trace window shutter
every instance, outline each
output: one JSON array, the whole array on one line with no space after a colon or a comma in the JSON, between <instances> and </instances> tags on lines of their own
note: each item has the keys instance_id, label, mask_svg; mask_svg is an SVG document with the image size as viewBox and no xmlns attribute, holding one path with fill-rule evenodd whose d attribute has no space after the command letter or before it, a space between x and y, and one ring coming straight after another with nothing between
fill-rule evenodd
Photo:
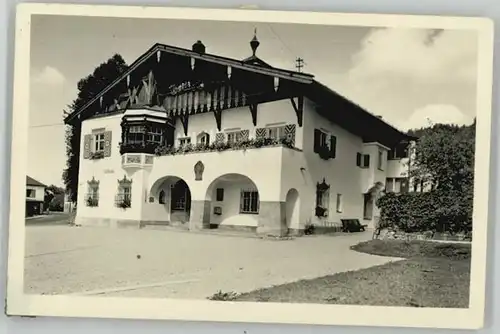
<instances>
[{"instance_id":1,"label":"window shutter","mask_svg":"<svg viewBox=\"0 0 500 334\"><path fill-rule=\"evenodd\" d=\"M357 167L361 167L362 159L362 154L358 152L356 158L356 165Z\"/></svg>"},{"instance_id":2,"label":"window shutter","mask_svg":"<svg viewBox=\"0 0 500 334\"><path fill-rule=\"evenodd\" d=\"M244 210L244 192L242 189L240 192L240 212L243 212Z\"/></svg>"},{"instance_id":3,"label":"window shutter","mask_svg":"<svg viewBox=\"0 0 500 334\"><path fill-rule=\"evenodd\" d=\"M89 159L90 157L91 152L92 136L91 134L86 134L84 137L84 141L83 158L85 159Z\"/></svg>"},{"instance_id":4,"label":"window shutter","mask_svg":"<svg viewBox=\"0 0 500 334\"><path fill-rule=\"evenodd\" d=\"M334 135L330 136L330 154L331 158L335 158L336 156L336 136L332 136Z\"/></svg>"},{"instance_id":5,"label":"window shutter","mask_svg":"<svg viewBox=\"0 0 500 334\"><path fill-rule=\"evenodd\" d=\"M317 153L319 152L321 144L320 140L321 136L321 131L319 129L315 129L314 132L314 152Z\"/></svg>"},{"instance_id":6,"label":"window shutter","mask_svg":"<svg viewBox=\"0 0 500 334\"><path fill-rule=\"evenodd\" d=\"M264 128L257 128L255 134L257 140L261 140L265 138L266 136L266 129Z\"/></svg>"},{"instance_id":7,"label":"window shutter","mask_svg":"<svg viewBox=\"0 0 500 334\"><path fill-rule=\"evenodd\" d=\"M370 165L370 155L364 155L364 162L363 167L369 167Z\"/></svg>"},{"instance_id":8,"label":"window shutter","mask_svg":"<svg viewBox=\"0 0 500 334\"><path fill-rule=\"evenodd\" d=\"M107 131L105 132L104 133L104 157L110 157L111 155L111 149L112 137L112 133L111 131Z\"/></svg>"},{"instance_id":9,"label":"window shutter","mask_svg":"<svg viewBox=\"0 0 500 334\"><path fill-rule=\"evenodd\" d=\"M240 131L241 141L248 141L249 139L249 130L242 130Z\"/></svg>"}]
</instances>

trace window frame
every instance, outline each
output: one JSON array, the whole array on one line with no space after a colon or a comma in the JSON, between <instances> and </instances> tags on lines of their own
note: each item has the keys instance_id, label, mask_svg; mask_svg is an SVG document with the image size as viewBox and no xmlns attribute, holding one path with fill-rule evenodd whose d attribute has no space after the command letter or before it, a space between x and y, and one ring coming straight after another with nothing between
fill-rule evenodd
<instances>
[{"instance_id":1,"label":"window frame","mask_svg":"<svg viewBox=\"0 0 500 334\"><path fill-rule=\"evenodd\" d=\"M104 131L100 131L92 134L92 142L93 140L92 151L93 153L97 153L104 152L105 148L105 135Z\"/></svg>"},{"instance_id":2,"label":"window frame","mask_svg":"<svg viewBox=\"0 0 500 334\"><path fill-rule=\"evenodd\" d=\"M241 189L240 194L240 207L239 214L259 214L260 208L260 202L258 190L254 189ZM249 201L246 204L245 201Z\"/></svg>"}]
</instances>

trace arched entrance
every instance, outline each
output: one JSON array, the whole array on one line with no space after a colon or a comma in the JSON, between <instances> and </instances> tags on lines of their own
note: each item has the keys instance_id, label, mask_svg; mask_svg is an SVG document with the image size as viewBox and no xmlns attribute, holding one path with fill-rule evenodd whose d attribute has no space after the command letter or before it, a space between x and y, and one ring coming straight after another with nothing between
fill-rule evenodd
<instances>
[{"instance_id":1,"label":"arched entrance","mask_svg":"<svg viewBox=\"0 0 500 334\"><path fill-rule=\"evenodd\" d=\"M226 227L234 229L251 230L255 230L258 225L259 212L260 206L259 193L256 185L249 177L239 174L225 174L214 179L207 189L206 196L206 200L209 204L210 210L209 219L211 228L217 228Z\"/></svg>"},{"instance_id":2,"label":"arched entrance","mask_svg":"<svg viewBox=\"0 0 500 334\"><path fill-rule=\"evenodd\" d=\"M299 193L295 188L291 188L288 192L285 199L286 207L285 213L286 225L288 229L292 228L297 229L299 228L299 210L300 204Z\"/></svg>"},{"instance_id":3,"label":"arched entrance","mask_svg":"<svg viewBox=\"0 0 500 334\"><path fill-rule=\"evenodd\" d=\"M181 178L173 176L167 176L155 182L151 189L151 194L154 203L163 208L161 214L164 215L160 220L164 221L168 221L172 224L180 223L184 224L189 222L191 206L191 192L186 182Z\"/></svg>"}]
</instances>

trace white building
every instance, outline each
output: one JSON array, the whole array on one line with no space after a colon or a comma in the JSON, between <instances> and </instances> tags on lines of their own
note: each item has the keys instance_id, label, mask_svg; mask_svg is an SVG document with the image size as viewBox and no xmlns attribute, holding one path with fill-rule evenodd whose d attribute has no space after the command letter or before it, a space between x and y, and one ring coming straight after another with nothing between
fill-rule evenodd
<instances>
[{"instance_id":1,"label":"white building","mask_svg":"<svg viewBox=\"0 0 500 334\"><path fill-rule=\"evenodd\" d=\"M191 50L157 44L136 60L126 72L80 109L66 119L66 123L82 122L78 199L76 224L124 227L140 227L150 224L164 224L189 229L222 228L241 228L268 235L300 234L308 224L326 228L339 228L342 219L359 219L362 223L371 225L377 212L373 192L386 184L396 191L401 189L406 169L400 158L405 156L398 151L410 138L385 122L316 81L312 75L271 67L255 55L259 43L255 37L250 43L254 55L244 60L230 59L206 53L204 45L198 40Z\"/></svg>"},{"instance_id":2,"label":"white building","mask_svg":"<svg viewBox=\"0 0 500 334\"><path fill-rule=\"evenodd\" d=\"M44 205L45 193L46 185L34 179L29 176L26 176L26 202L25 215L30 216L39 215L43 213L44 209Z\"/></svg>"}]
</instances>

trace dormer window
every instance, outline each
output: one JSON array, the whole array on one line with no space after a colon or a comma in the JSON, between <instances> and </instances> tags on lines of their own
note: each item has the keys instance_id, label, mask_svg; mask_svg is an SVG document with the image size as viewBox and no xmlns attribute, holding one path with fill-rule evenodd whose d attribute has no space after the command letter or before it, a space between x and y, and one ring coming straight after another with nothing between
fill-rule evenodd
<instances>
[{"instance_id":1,"label":"dormer window","mask_svg":"<svg viewBox=\"0 0 500 334\"><path fill-rule=\"evenodd\" d=\"M210 143L210 137L208 133L204 132L201 132L197 137L197 144L203 145L204 146L208 146Z\"/></svg>"},{"instance_id":2,"label":"dormer window","mask_svg":"<svg viewBox=\"0 0 500 334\"><path fill-rule=\"evenodd\" d=\"M233 144L238 142L241 141L242 135L241 136L241 131L235 131L233 132L228 132L227 135L227 143L229 144Z\"/></svg>"},{"instance_id":3,"label":"dormer window","mask_svg":"<svg viewBox=\"0 0 500 334\"><path fill-rule=\"evenodd\" d=\"M191 139L190 137L186 137L184 138L180 138L179 141L179 145L182 147L186 146L190 144L191 144Z\"/></svg>"}]
</instances>

